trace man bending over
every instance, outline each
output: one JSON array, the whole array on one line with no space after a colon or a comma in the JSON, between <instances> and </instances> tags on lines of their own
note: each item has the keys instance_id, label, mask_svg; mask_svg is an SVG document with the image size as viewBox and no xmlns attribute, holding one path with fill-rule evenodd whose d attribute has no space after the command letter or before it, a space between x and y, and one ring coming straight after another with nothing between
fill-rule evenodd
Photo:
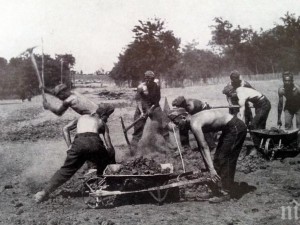
<instances>
[{"instance_id":1,"label":"man bending over","mask_svg":"<svg viewBox=\"0 0 300 225\"><path fill-rule=\"evenodd\" d=\"M70 122L64 129L64 135L69 147L64 165L53 175L46 187L35 195L35 201L38 203L46 200L51 192L52 192L71 178L75 174L77 170L81 168L85 161L91 161L97 165L97 174L102 174L105 167L109 164L114 163L114 156L115 152L110 139L109 130L106 124L108 117L114 112L114 108L110 106L104 106L98 108L94 114L88 115L83 115L77 120ZM77 127L77 133L72 144L71 144L69 132ZM106 148L98 134L102 134L107 148Z\"/></svg>"},{"instance_id":2,"label":"man bending over","mask_svg":"<svg viewBox=\"0 0 300 225\"><path fill-rule=\"evenodd\" d=\"M230 192L232 190L236 168L237 160L247 133L247 128L244 122L231 114L222 112L215 109L205 110L188 117L184 109L179 109L169 114L169 118L177 125L181 124L181 125L185 124L193 133L197 141L199 150L213 182L210 186L212 191L208 198L211 203L216 203L228 200L230 199ZM216 132L219 131L223 131L219 139L213 161L211 156L207 141L205 139L204 133L209 132Z\"/></svg>"}]
</instances>

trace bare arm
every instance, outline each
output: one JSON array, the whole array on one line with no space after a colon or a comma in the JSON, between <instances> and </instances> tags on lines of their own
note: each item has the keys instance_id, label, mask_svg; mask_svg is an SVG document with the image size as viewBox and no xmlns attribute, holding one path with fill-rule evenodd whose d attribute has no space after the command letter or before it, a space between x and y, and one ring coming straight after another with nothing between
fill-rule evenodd
<instances>
[{"instance_id":1,"label":"bare arm","mask_svg":"<svg viewBox=\"0 0 300 225\"><path fill-rule=\"evenodd\" d=\"M237 90L238 103L240 106L240 111L239 115L240 119L244 121L245 123L245 110L247 99L247 97L243 95L243 92L239 92L239 87Z\"/></svg>"},{"instance_id":2,"label":"bare arm","mask_svg":"<svg viewBox=\"0 0 300 225\"><path fill-rule=\"evenodd\" d=\"M244 121L245 123L245 103L246 101L242 99L239 99L240 111L240 119Z\"/></svg>"},{"instance_id":3,"label":"bare arm","mask_svg":"<svg viewBox=\"0 0 300 225\"><path fill-rule=\"evenodd\" d=\"M199 148L201 154L204 160L205 164L211 175L212 181L216 182L220 180L220 178L217 173L213 165L213 162L210 153L209 147L205 139L203 132L201 128L200 129L198 124L197 127L199 128L194 129L192 125L192 131L197 141Z\"/></svg>"},{"instance_id":4,"label":"bare arm","mask_svg":"<svg viewBox=\"0 0 300 225\"><path fill-rule=\"evenodd\" d=\"M137 107L141 113L141 116L144 116L144 113L142 109L142 95L141 97L143 90L141 85L139 86L138 86L136 95L136 99Z\"/></svg>"},{"instance_id":5,"label":"bare arm","mask_svg":"<svg viewBox=\"0 0 300 225\"><path fill-rule=\"evenodd\" d=\"M78 119L76 119L72 121L65 126L63 128L63 136L65 140L68 147L72 146L71 145L71 142L70 131L75 129L77 126Z\"/></svg>"},{"instance_id":6,"label":"bare arm","mask_svg":"<svg viewBox=\"0 0 300 225\"><path fill-rule=\"evenodd\" d=\"M106 144L107 150L110 156L114 156L115 155L115 151L113 146L111 142L110 133L109 135L109 130L108 126L104 123L105 129L105 131L103 135L105 144Z\"/></svg>"},{"instance_id":7,"label":"bare arm","mask_svg":"<svg viewBox=\"0 0 300 225\"><path fill-rule=\"evenodd\" d=\"M56 97L52 89L51 89L44 87L44 92L51 95Z\"/></svg>"},{"instance_id":8,"label":"bare arm","mask_svg":"<svg viewBox=\"0 0 300 225\"><path fill-rule=\"evenodd\" d=\"M233 105L231 99L231 97L227 96L226 96L228 104L229 104L229 106Z\"/></svg>"},{"instance_id":9,"label":"bare arm","mask_svg":"<svg viewBox=\"0 0 300 225\"><path fill-rule=\"evenodd\" d=\"M278 117L277 124L278 126L282 126L281 116L283 108L283 92L280 87L278 90L278 95L279 99L278 104Z\"/></svg>"},{"instance_id":10,"label":"bare arm","mask_svg":"<svg viewBox=\"0 0 300 225\"><path fill-rule=\"evenodd\" d=\"M63 115L65 111L69 108L70 104L69 103L65 101L57 107L53 105L52 105L47 101L43 101L43 103L44 109L49 110L58 116L59 116Z\"/></svg>"}]
</instances>

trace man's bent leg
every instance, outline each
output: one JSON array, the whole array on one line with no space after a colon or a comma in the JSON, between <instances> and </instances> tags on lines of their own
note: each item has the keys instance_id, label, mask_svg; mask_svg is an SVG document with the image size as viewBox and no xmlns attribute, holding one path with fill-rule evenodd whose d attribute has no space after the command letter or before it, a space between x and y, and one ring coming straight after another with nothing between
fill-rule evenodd
<instances>
[{"instance_id":1,"label":"man's bent leg","mask_svg":"<svg viewBox=\"0 0 300 225\"><path fill-rule=\"evenodd\" d=\"M57 188L63 184L68 180L75 174L77 170L81 168L85 161L85 158L81 156L78 152L71 148L71 149L67 151L67 157L63 166L53 175L45 189L45 193L49 194L55 190Z\"/></svg>"},{"instance_id":2,"label":"man's bent leg","mask_svg":"<svg viewBox=\"0 0 300 225\"><path fill-rule=\"evenodd\" d=\"M293 119L294 115L290 110L286 109L284 110L285 122L285 129L288 130L289 130L293 128Z\"/></svg>"}]
</instances>

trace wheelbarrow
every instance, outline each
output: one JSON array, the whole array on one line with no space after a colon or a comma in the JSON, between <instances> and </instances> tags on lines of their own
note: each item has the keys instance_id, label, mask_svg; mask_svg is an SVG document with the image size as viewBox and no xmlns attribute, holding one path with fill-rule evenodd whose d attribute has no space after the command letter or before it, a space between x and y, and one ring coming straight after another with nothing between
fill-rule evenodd
<instances>
[{"instance_id":1,"label":"wheelbarrow","mask_svg":"<svg viewBox=\"0 0 300 225\"><path fill-rule=\"evenodd\" d=\"M269 160L273 160L276 156L283 155L288 155L292 153L292 154L299 153L299 149L297 147L297 140L299 129L290 130L270 129L258 129L256 130L252 130L251 133L253 136L260 140L259 149Z\"/></svg>"},{"instance_id":2,"label":"wheelbarrow","mask_svg":"<svg viewBox=\"0 0 300 225\"><path fill-rule=\"evenodd\" d=\"M138 195L144 193L149 193L152 198L159 204L162 204L165 200L170 190L179 189L178 187L191 184L205 184L211 181L206 177L197 178L197 176L193 176L188 180L182 180L183 178L193 174L200 174L201 172L197 172L173 173L173 168L172 164L161 164L163 168L168 169L169 173L150 174L140 175L112 175L108 172L111 170L117 170L123 165L117 164L111 164L113 165L108 165L104 172L102 177L92 178L86 181L85 184L88 189L88 197L85 202L89 208L100 208L114 205L114 202L117 196L126 195Z\"/></svg>"}]
</instances>

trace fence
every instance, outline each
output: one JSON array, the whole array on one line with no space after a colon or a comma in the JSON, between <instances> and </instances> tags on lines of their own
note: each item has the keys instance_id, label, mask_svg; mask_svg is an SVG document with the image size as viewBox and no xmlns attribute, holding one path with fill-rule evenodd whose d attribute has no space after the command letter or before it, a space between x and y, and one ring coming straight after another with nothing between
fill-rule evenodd
<instances>
[{"instance_id":1,"label":"fence","mask_svg":"<svg viewBox=\"0 0 300 225\"><path fill-rule=\"evenodd\" d=\"M230 81L229 76L221 76L217 77L207 78L204 83L204 81L202 78L198 81L194 81L187 79L184 80L183 84L185 87L192 86L200 86L218 84L222 84L227 83ZM281 80L282 78L282 73L268 73L270 74L266 74L248 75L241 75L241 76L243 80L251 81L276 80ZM300 78L300 77L299 73L294 75L294 80L299 80Z\"/></svg>"}]
</instances>

